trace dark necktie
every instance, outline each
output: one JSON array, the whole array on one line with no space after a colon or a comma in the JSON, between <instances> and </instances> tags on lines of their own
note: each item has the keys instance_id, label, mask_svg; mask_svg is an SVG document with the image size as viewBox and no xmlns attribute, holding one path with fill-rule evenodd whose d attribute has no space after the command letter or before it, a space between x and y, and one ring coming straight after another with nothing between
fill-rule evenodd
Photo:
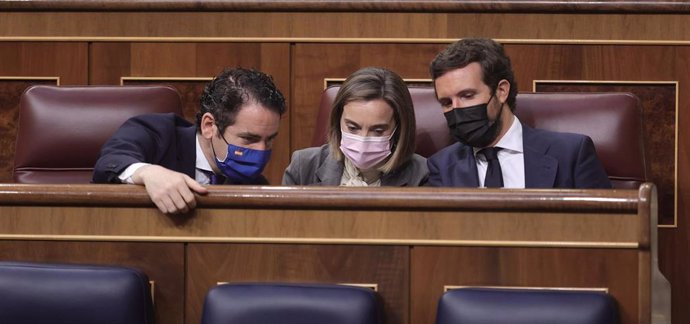
<instances>
[{"instance_id":1,"label":"dark necktie","mask_svg":"<svg viewBox=\"0 0 690 324\"><path fill-rule=\"evenodd\" d=\"M207 172L207 173L209 177L210 181L209 183L213 185L224 184L226 179L224 176L220 175L216 175L215 173L211 172Z\"/></svg>"},{"instance_id":2,"label":"dark necktie","mask_svg":"<svg viewBox=\"0 0 690 324\"><path fill-rule=\"evenodd\" d=\"M487 147L479 151L479 153L483 154L487 160L488 164L486 175L485 177L484 186L488 188L502 188L504 184L503 185L503 180L501 168L497 155L500 148L491 147Z\"/></svg>"}]
</instances>

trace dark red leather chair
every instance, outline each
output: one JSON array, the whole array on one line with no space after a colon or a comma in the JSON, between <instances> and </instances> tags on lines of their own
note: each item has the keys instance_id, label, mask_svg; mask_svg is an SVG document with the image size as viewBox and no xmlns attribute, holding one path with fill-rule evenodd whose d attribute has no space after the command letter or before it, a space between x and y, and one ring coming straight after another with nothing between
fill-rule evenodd
<instances>
[{"instance_id":1,"label":"dark red leather chair","mask_svg":"<svg viewBox=\"0 0 690 324\"><path fill-rule=\"evenodd\" d=\"M515 113L522 122L533 127L555 131L585 134L591 137L597 150L598 155L615 188L638 188L641 183L646 181L648 172L645 155L641 106L638 98L631 93L520 93L517 98ZM417 154L427 157L454 142L450 134L440 105L436 100L434 89L430 87L410 87L410 92L414 103L417 126ZM326 89L322 96L312 146L318 146L325 143L331 108L339 87L334 86Z\"/></svg>"},{"instance_id":2,"label":"dark red leather chair","mask_svg":"<svg viewBox=\"0 0 690 324\"><path fill-rule=\"evenodd\" d=\"M32 86L23 93L20 102L19 118L14 165L14 181L20 183L90 183L93 167L99 155L101 147L120 125L129 118L140 114L170 112L182 114L182 106L179 94L174 88L167 86L78 86L72 87Z\"/></svg>"}]
</instances>

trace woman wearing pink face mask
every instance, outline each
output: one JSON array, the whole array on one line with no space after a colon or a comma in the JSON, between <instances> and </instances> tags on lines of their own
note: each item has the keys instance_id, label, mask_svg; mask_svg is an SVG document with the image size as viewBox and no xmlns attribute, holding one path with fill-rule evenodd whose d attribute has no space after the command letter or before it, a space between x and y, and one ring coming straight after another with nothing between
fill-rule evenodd
<instances>
[{"instance_id":1,"label":"woman wearing pink face mask","mask_svg":"<svg viewBox=\"0 0 690 324\"><path fill-rule=\"evenodd\" d=\"M334 101L330 119L328 143L320 147L313 147L294 152L291 161L284 174L282 184L288 185L376 186L420 186L426 182L428 174L426 159L414 153L415 147L415 116L411 97L403 80L392 71L382 68L368 67L353 73L342 85Z\"/></svg>"}]
</instances>

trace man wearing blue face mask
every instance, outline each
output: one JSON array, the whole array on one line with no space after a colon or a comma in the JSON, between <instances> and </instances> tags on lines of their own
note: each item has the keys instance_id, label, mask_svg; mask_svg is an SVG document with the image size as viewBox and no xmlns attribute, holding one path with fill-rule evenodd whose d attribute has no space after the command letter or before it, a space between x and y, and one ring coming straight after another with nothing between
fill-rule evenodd
<instances>
[{"instance_id":1,"label":"man wearing blue face mask","mask_svg":"<svg viewBox=\"0 0 690 324\"><path fill-rule=\"evenodd\" d=\"M611 184L596 154L592 139L581 134L561 133L531 128L521 123L513 113L516 104L517 86L509 59L500 44L490 39L463 39L449 46L432 61L430 69L438 101L440 102L451 133L458 142L438 152L428 159L429 175L428 185L450 187L543 188L611 188Z\"/></svg>"},{"instance_id":2,"label":"man wearing blue face mask","mask_svg":"<svg viewBox=\"0 0 690 324\"><path fill-rule=\"evenodd\" d=\"M102 148L101 155L94 169L93 183L127 183L144 185L153 202L163 213L185 213L196 206L195 193L207 194L206 184L269 184L261 174L270 157L272 142L277 135L280 118L286 109L284 97L274 84L270 76L259 71L237 68L225 70L207 85L201 97L201 105L194 125L176 114L154 114L138 116L126 121Z\"/></svg>"}]
</instances>

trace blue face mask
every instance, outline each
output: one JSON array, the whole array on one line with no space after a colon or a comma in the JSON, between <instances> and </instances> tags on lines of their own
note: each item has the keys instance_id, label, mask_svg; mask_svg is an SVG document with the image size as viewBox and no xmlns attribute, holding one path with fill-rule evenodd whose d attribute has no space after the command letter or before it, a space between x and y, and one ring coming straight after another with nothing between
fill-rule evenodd
<instances>
[{"instance_id":1,"label":"blue face mask","mask_svg":"<svg viewBox=\"0 0 690 324\"><path fill-rule=\"evenodd\" d=\"M271 154L271 150L256 150L242 147L230 144L223 138L228 146L227 156L224 161L219 160L212 145L212 149L214 154L217 166L230 181L232 184L241 184L252 183L262 172L265 166L268 162Z\"/></svg>"}]
</instances>

